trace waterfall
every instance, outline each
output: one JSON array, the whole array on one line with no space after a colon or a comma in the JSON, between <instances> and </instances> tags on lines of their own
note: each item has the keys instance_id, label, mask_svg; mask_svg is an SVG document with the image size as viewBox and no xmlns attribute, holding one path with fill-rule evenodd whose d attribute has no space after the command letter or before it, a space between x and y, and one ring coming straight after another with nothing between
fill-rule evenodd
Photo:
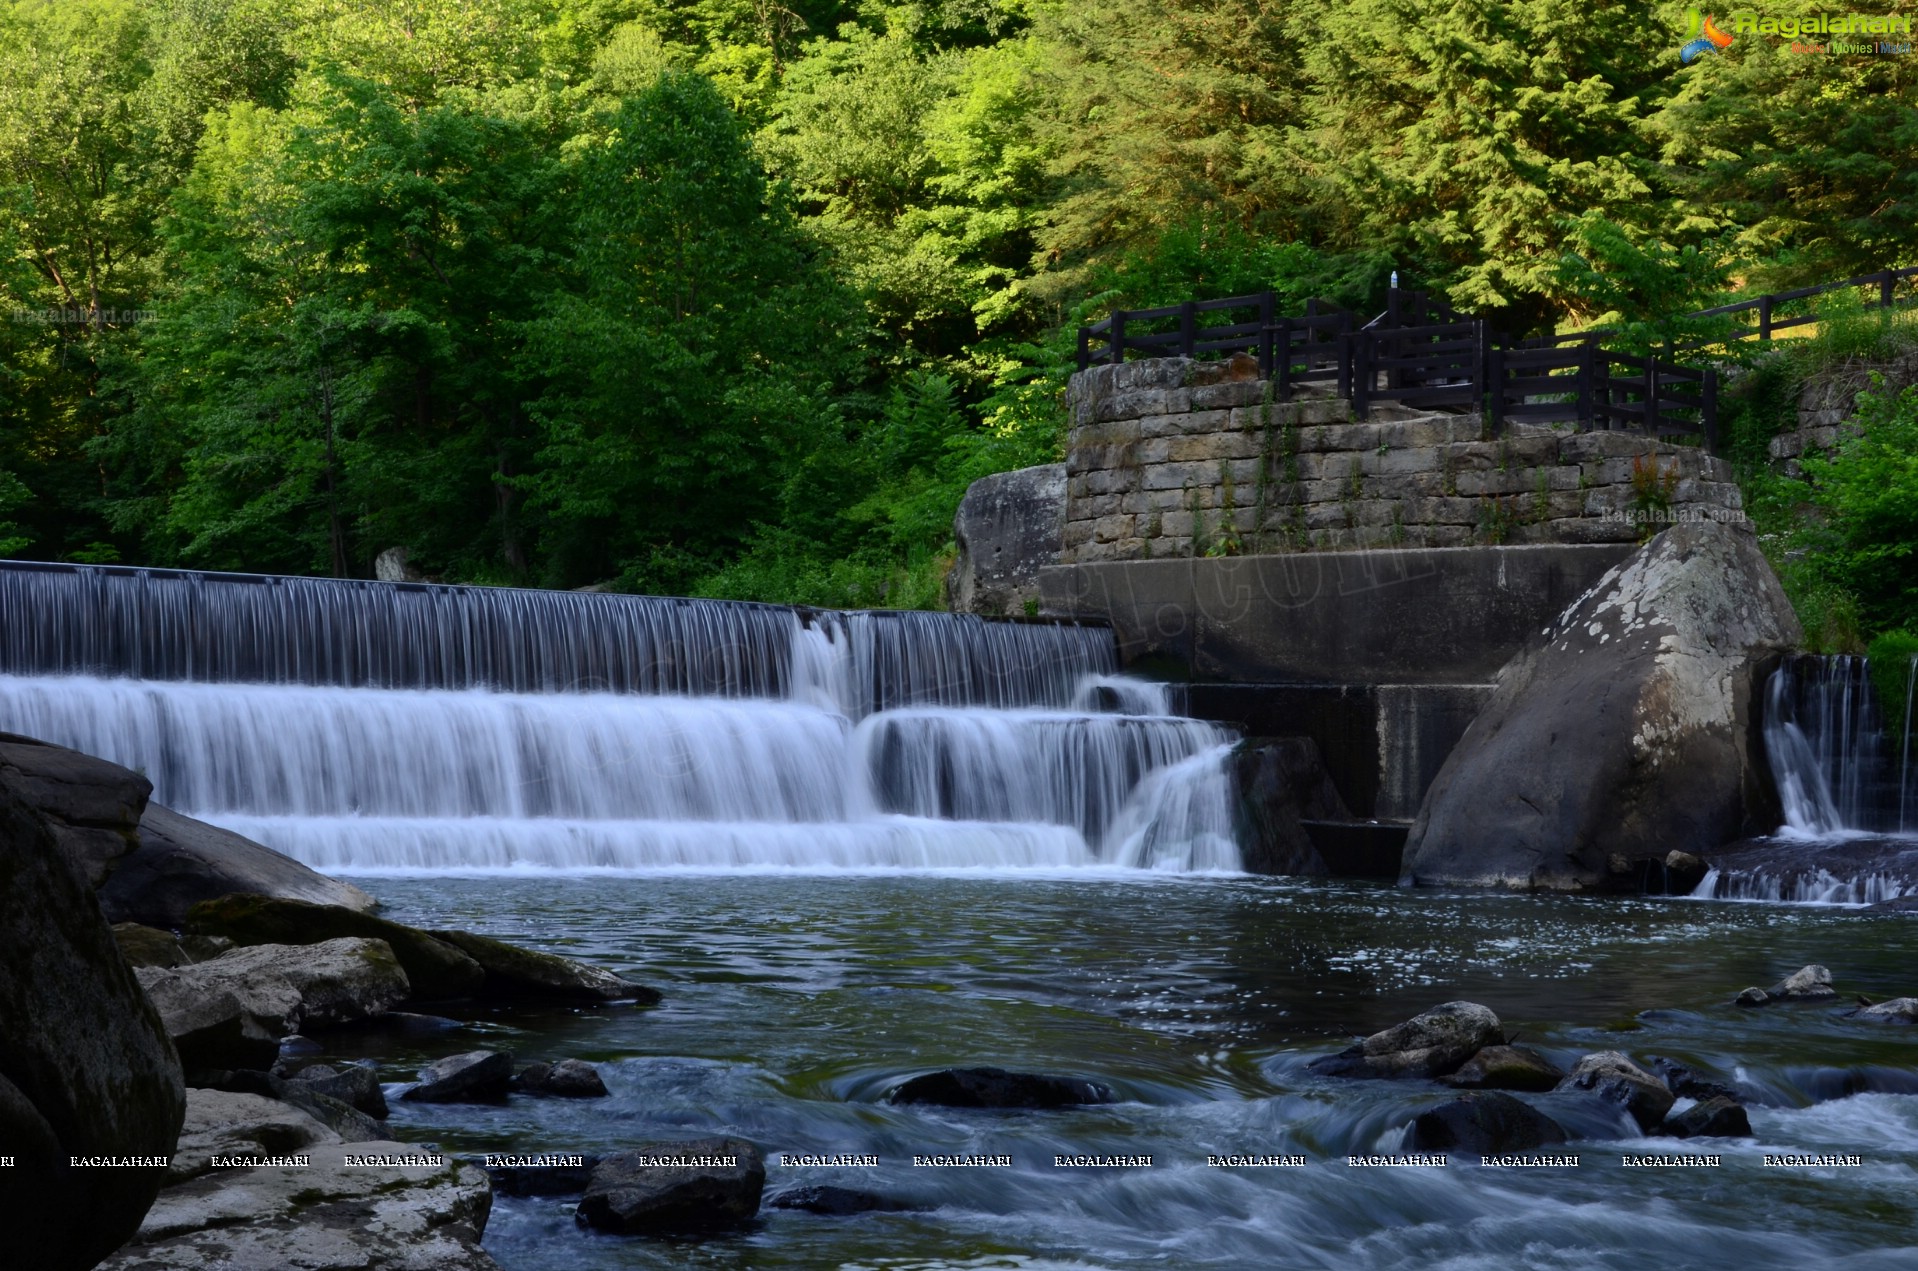
<instances>
[{"instance_id":1,"label":"waterfall","mask_svg":"<svg viewBox=\"0 0 1918 1271\"><path fill-rule=\"evenodd\" d=\"M1767 685L1763 731L1768 758L1783 806L1785 835L1817 839L1848 833L1901 833L1918 829L1910 767L1910 729L1912 676L1908 676L1904 711L1906 726L1899 747L1886 747L1884 718L1874 695L1867 659L1851 656L1798 656L1786 657ZM1918 676L1918 658L1913 661L1913 676Z\"/></svg>"},{"instance_id":2,"label":"waterfall","mask_svg":"<svg viewBox=\"0 0 1918 1271\"><path fill-rule=\"evenodd\" d=\"M340 872L813 868L1238 868L1225 755L1234 736L1217 726L1171 715L1165 688L1118 676L1111 633L1100 628L922 613L847 613L695 600L86 567L0 564L0 728L103 756L148 775L158 801L266 843L320 869Z\"/></svg>"}]
</instances>

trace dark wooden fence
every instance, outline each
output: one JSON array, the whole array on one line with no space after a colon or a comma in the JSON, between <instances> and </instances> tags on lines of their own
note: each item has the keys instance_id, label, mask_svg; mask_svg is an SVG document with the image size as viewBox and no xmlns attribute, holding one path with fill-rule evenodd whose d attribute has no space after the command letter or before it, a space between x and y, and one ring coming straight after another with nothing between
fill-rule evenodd
<instances>
[{"instance_id":1,"label":"dark wooden fence","mask_svg":"<svg viewBox=\"0 0 1918 1271\"><path fill-rule=\"evenodd\" d=\"M1273 292L1138 311L1118 311L1078 332L1078 366L1123 361L1128 355L1204 357L1249 354L1281 393L1301 383L1331 383L1363 419L1376 398L1412 406L1480 409L1496 432L1507 422L1575 422L1582 430L1627 429L1655 436L1696 438L1714 450L1717 442L1717 371L1689 367L1667 357L1641 357L1605 350L1606 329L1524 341L1504 340L1483 320L1466 317L1429 293L1392 288L1385 312L1362 326L1353 314L1322 301L1307 301L1304 316L1280 316ZM1755 298L1691 315L1700 318L1755 312L1756 323L1719 339L1685 347L1685 351L1745 338L1770 339L1778 331L1817 320L1813 314L1778 316L1777 307L1849 287L1875 287L1875 305L1891 307L1900 282L1918 277L1918 268L1906 268Z\"/></svg>"}]
</instances>

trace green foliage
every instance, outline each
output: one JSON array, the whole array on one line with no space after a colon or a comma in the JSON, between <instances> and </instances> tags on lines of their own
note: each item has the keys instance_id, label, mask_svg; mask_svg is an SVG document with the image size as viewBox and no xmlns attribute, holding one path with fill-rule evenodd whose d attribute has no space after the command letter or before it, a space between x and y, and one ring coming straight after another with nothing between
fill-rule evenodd
<instances>
[{"instance_id":1,"label":"green foliage","mask_svg":"<svg viewBox=\"0 0 1918 1271\"><path fill-rule=\"evenodd\" d=\"M1918 670L1918 634L1909 629L1901 628L1880 635L1870 643L1867 653L1874 689L1888 735L1894 739L1903 738L1907 724L1907 709L1911 710L1910 725L1914 733L1918 733L1918 703L1912 702L1914 670Z\"/></svg>"},{"instance_id":2,"label":"green foliage","mask_svg":"<svg viewBox=\"0 0 1918 1271\"><path fill-rule=\"evenodd\" d=\"M1816 500L1829 516L1818 564L1822 576L1857 596L1865 625L1874 630L1918 626L1918 522L1918 386L1895 394L1882 391L1860 394L1856 422L1863 432L1841 441L1829 458L1806 460Z\"/></svg>"}]
</instances>

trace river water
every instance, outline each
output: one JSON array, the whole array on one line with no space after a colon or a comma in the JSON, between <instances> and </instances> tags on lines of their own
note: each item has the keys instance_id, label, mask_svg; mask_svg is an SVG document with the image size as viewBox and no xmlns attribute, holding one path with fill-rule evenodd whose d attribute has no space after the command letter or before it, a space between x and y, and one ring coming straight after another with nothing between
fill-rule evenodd
<instances>
[{"instance_id":1,"label":"river water","mask_svg":"<svg viewBox=\"0 0 1918 1271\"><path fill-rule=\"evenodd\" d=\"M873 1169L769 1168L768 1193L811 1182L857 1186L926 1208L835 1218L768 1209L747 1232L689 1243L597 1236L575 1227L566 1198L498 1198L485 1245L509 1271L633 1268L1695 1267L1918 1266L1918 1033L1849 1023L1820 1005L1741 1012L1729 998L1815 960L1831 966L1842 994L1883 998L1918 990L1918 931L1907 917L1837 907L1434 893L1371 885L1078 871L1068 874L662 874L552 878L359 877L401 921L460 925L617 967L665 990L659 1008L485 1015L434 1039L349 1044L399 1083L425 1058L486 1045L531 1058L580 1057L599 1064L612 1096L595 1102L516 1098L503 1107L393 1103L396 1135L462 1152L611 1151L654 1137L739 1133L768 1152L876 1154ZM1594 1049L1674 1058L1747 1093L1756 1141L1696 1140L1681 1147L1721 1157L1718 1168L1623 1168L1621 1156L1680 1148L1559 1096L1531 1096L1577 1131L1578 1169L1487 1170L1458 1157L1444 1170L1348 1167L1346 1155L1392 1151L1404 1123L1444 1094L1429 1083L1334 1082L1304 1071L1307 1060L1439 1002L1460 998L1490 1005L1513 1033L1565 1066ZM978 1063L1091 1077L1115 1088L1118 1104L1067 1112L987 1112L887 1106L884 1092L919 1071ZM1055 1169L1055 1154L1151 1154L1150 1169ZM914 1168L913 1155L1010 1154L1011 1169ZM1767 1169L1765 1153L1856 1154L1859 1167ZM1304 1168L1209 1168L1207 1156L1304 1154Z\"/></svg>"}]
</instances>

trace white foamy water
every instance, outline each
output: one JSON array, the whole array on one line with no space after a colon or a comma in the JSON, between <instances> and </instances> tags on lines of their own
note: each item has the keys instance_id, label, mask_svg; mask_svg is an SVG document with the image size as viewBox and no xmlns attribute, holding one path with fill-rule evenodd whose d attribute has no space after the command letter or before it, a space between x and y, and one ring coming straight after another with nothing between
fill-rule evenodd
<instances>
[{"instance_id":1,"label":"white foamy water","mask_svg":"<svg viewBox=\"0 0 1918 1271\"><path fill-rule=\"evenodd\" d=\"M27 653L42 663L94 659L152 613L201 659L149 649L133 660L150 678L65 674L0 675L0 728L96 754L147 774L159 802L254 838L324 871L630 871L660 869L1237 869L1221 727L1168 715L1166 689L1110 673L1109 637L1088 629L988 623L929 614L812 614L684 601L617 607L458 591L380 593L355 584L246 587L149 579L129 594L124 580L38 575L25 580L51 604L78 586L102 591L108 632L74 612L42 618ZM633 663L619 641L674 642L679 669ZM537 637L531 659L505 619L520 612L562 625ZM271 659L247 661L244 630L268 632ZM718 668L706 691L658 691L702 680L692 667ZM493 672L529 689L506 691L474 684ZM627 684L628 691L581 691L579 680ZM726 652L697 646L729 635L739 642ZM566 665L564 676L541 669L540 656Z\"/></svg>"}]
</instances>

